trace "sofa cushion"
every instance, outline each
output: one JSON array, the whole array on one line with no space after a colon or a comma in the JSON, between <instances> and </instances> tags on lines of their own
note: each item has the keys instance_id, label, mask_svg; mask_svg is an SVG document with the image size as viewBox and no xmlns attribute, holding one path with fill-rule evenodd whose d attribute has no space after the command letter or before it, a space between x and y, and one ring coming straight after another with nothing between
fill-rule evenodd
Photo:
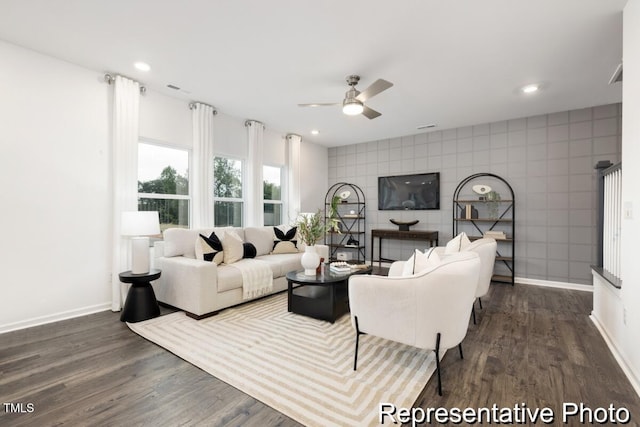
<instances>
[{"instance_id":1,"label":"sofa cushion","mask_svg":"<svg viewBox=\"0 0 640 427\"><path fill-rule=\"evenodd\" d=\"M243 242L241 238L235 231L231 230L227 230L224 234L222 241L223 250L224 254L224 264L231 264L243 258L244 250L243 246Z\"/></svg>"},{"instance_id":2,"label":"sofa cushion","mask_svg":"<svg viewBox=\"0 0 640 427\"><path fill-rule=\"evenodd\" d=\"M302 253L289 253L287 254L276 254L264 255L256 258L264 261L268 263L274 274L274 278L285 276L288 272L302 269L301 261Z\"/></svg>"},{"instance_id":3,"label":"sofa cushion","mask_svg":"<svg viewBox=\"0 0 640 427\"><path fill-rule=\"evenodd\" d=\"M164 249L164 256L166 257L185 256L189 258L195 258L195 244L201 234L209 236L213 230L211 229L194 229L170 228L163 231Z\"/></svg>"},{"instance_id":4,"label":"sofa cushion","mask_svg":"<svg viewBox=\"0 0 640 427\"><path fill-rule=\"evenodd\" d=\"M217 269L217 291L222 292L238 288L242 288L243 279L242 274L240 270L232 266L221 264Z\"/></svg>"},{"instance_id":5,"label":"sofa cushion","mask_svg":"<svg viewBox=\"0 0 640 427\"><path fill-rule=\"evenodd\" d=\"M209 237L202 234L200 234L198 239L196 240L195 253L196 258L205 261L213 262L217 265L223 262L224 258L222 244L216 234L213 231Z\"/></svg>"},{"instance_id":6,"label":"sofa cushion","mask_svg":"<svg viewBox=\"0 0 640 427\"><path fill-rule=\"evenodd\" d=\"M273 227L248 227L244 230L245 238L245 242L252 243L256 249L256 256L259 256L268 254L272 251L275 237Z\"/></svg>"}]
</instances>

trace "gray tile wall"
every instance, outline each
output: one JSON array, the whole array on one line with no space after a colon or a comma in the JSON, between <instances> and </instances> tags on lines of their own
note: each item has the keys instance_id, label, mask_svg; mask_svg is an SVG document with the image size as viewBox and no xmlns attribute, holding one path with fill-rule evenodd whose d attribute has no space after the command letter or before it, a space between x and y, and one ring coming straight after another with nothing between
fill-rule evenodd
<instances>
[{"instance_id":1,"label":"gray tile wall","mask_svg":"<svg viewBox=\"0 0 640 427\"><path fill-rule=\"evenodd\" d=\"M593 167L600 160L620 161L621 155L621 103L596 107L412 135L333 148L329 149L329 185L339 182L355 183L363 189L367 204L367 259L370 253L370 230L374 228L395 228L388 219L421 221L412 229L440 231L440 245L452 238L452 195L458 183L472 173L491 172L504 178L514 189L516 200L516 277L585 284L591 284L590 266L596 258L596 175ZM441 209L437 211L377 211L377 180L379 176L397 175L424 172L441 172ZM414 247L426 247L416 242L384 241L384 256L396 259L407 259Z\"/></svg>"}]
</instances>

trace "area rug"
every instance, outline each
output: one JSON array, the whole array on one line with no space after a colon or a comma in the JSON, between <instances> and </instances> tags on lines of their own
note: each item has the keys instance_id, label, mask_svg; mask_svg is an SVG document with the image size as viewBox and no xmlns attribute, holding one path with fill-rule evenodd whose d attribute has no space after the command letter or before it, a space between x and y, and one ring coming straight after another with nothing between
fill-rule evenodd
<instances>
[{"instance_id":1,"label":"area rug","mask_svg":"<svg viewBox=\"0 0 640 427\"><path fill-rule=\"evenodd\" d=\"M279 294L271 297L222 311L219 315L198 321L178 312L141 322L128 324L133 331L216 377L306 426L337 426L378 425L379 403L389 403L406 408L411 407L435 369L435 353L366 335L361 336L357 371L353 371L355 332L350 324L350 315L345 315L333 324L287 312L287 294Z\"/></svg>"}]
</instances>

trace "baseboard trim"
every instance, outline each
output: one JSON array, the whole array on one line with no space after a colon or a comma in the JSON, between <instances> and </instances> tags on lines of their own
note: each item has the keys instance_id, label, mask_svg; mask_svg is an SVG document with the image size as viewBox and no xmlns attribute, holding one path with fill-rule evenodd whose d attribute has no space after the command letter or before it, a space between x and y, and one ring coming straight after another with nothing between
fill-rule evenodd
<instances>
[{"instance_id":1,"label":"baseboard trim","mask_svg":"<svg viewBox=\"0 0 640 427\"><path fill-rule=\"evenodd\" d=\"M593 286L591 285L577 284L573 283L552 281L535 279L526 278L520 277L515 277L515 282L519 284L539 286L572 290L575 290L589 292L593 292Z\"/></svg>"},{"instance_id":2,"label":"baseboard trim","mask_svg":"<svg viewBox=\"0 0 640 427\"><path fill-rule=\"evenodd\" d=\"M628 363L627 363L625 358L608 334L604 327L593 313L589 317L590 318L600 333L612 354L635 390L640 398L640 379L636 376Z\"/></svg>"},{"instance_id":3,"label":"baseboard trim","mask_svg":"<svg viewBox=\"0 0 640 427\"><path fill-rule=\"evenodd\" d=\"M77 317L92 314L103 311L111 310L111 302L105 302L107 303L98 304L67 311L52 314L33 318L3 325L0 325L0 334L8 332L46 324Z\"/></svg>"}]
</instances>

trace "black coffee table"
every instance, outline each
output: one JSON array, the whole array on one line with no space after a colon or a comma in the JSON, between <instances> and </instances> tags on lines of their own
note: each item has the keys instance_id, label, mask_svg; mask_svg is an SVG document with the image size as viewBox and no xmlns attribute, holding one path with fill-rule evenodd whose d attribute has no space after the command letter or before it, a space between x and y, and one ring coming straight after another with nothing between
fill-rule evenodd
<instances>
[{"instance_id":1,"label":"black coffee table","mask_svg":"<svg viewBox=\"0 0 640 427\"><path fill-rule=\"evenodd\" d=\"M306 276L303 270L289 272L286 276L288 283L288 311L333 323L341 316L349 311L348 294L348 278L354 274L369 274L373 271L371 266L345 273L337 273L330 271L329 265L323 265L321 273L314 276Z\"/></svg>"}]
</instances>

